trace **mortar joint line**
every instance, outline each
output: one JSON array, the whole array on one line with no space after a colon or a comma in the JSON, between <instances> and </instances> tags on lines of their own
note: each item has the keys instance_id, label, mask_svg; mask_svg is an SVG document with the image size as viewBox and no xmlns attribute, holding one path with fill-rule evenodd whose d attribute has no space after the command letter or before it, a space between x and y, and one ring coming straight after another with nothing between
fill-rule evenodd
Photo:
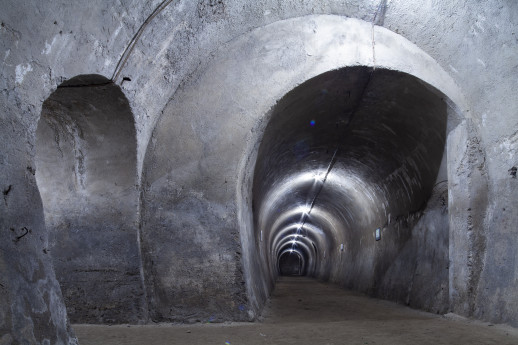
<instances>
[{"instance_id":1,"label":"mortar joint line","mask_svg":"<svg viewBox=\"0 0 518 345\"><path fill-rule=\"evenodd\" d=\"M140 38L143 33L150 22L170 4L174 0L163 0L147 18L139 28L136 33L131 40L121 56L116 66L112 76L110 80L115 81L119 77L120 73L124 67Z\"/></svg>"},{"instance_id":2,"label":"mortar joint line","mask_svg":"<svg viewBox=\"0 0 518 345\"><path fill-rule=\"evenodd\" d=\"M170 4L174 0L164 0L156 7L154 11L150 14L139 28L127 46L120 58L116 66L110 81L115 82L119 76L122 70L125 66L136 45L149 23ZM145 277L144 266L141 243L141 219L139 219L139 224L137 228L138 247L139 253L140 267L139 271L144 296L143 317L147 323L149 320L149 300ZM139 218L141 217L139 213Z\"/></svg>"},{"instance_id":3,"label":"mortar joint line","mask_svg":"<svg viewBox=\"0 0 518 345\"><path fill-rule=\"evenodd\" d=\"M347 124L345 129L350 126L355 115L364 97L365 93L367 89L370 84L373 73L376 68L375 47L375 39L374 32L375 22L381 9L385 7L386 9L386 0L380 0L377 7L371 22L372 42L373 64L373 69L369 73L368 79L364 86L357 106L352 113L351 117ZM329 164L324 178L320 187L314 197L310 205L310 208L307 213L303 216L302 227L304 225L310 213L313 208L317 198L322 190L327 180L329 174L332 168L336 162L336 156L339 149L339 143L337 139L336 146L332 157Z\"/></svg>"},{"instance_id":4,"label":"mortar joint line","mask_svg":"<svg viewBox=\"0 0 518 345\"><path fill-rule=\"evenodd\" d=\"M339 132L341 127L339 126L337 130L336 139L335 149L329 163L324 176L321 183L319 188L312 199L308 211L304 213L301 218L300 225L296 231L302 230L307 221L310 214L313 209L317 199L319 195L323 189L326 182L331 171L337 160L337 154L339 150ZM367 81L364 85L361 92L358 103L351 113L351 117L343 130L347 130L350 126L365 96L366 91L370 85L373 74L375 69L373 68L369 73ZM292 245L293 250L294 245Z\"/></svg>"},{"instance_id":5,"label":"mortar joint line","mask_svg":"<svg viewBox=\"0 0 518 345\"><path fill-rule=\"evenodd\" d=\"M376 69L376 64L375 45L375 31L376 21L382 9L386 11L387 5L387 0L380 0L374 14L373 18L371 22L372 46L373 64L373 68Z\"/></svg>"}]
</instances>

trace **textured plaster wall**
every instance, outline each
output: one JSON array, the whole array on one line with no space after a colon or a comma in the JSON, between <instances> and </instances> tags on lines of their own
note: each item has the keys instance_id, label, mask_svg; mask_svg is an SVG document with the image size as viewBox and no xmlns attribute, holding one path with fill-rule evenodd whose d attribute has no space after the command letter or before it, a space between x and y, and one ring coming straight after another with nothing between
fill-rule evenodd
<instances>
[{"instance_id":1,"label":"textured plaster wall","mask_svg":"<svg viewBox=\"0 0 518 345\"><path fill-rule=\"evenodd\" d=\"M136 323L143 319L147 313L140 271L141 265L138 244L138 192L136 186L136 138L132 115L128 102L118 86L99 76L88 75L73 78L64 83L44 102L41 116L36 133L36 178L44 209L46 226L49 232L49 243L48 247L65 300L69 317L72 323Z\"/></svg>"},{"instance_id":2,"label":"textured plaster wall","mask_svg":"<svg viewBox=\"0 0 518 345\"><path fill-rule=\"evenodd\" d=\"M387 261L385 256L379 256L385 263L380 265L375 284L371 286L370 294L377 297L396 301L414 307L437 313L445 313L449 311L449 221L447 203L448 198L447 183L443 181L439 181L434 188L433 192L425 208L417 212L395 219L382 230L382 239L379 245L383 246L384 237L391 237L395 234L406 239L398 243L399 247L393 259Z\"/></svg>"},{"instance_id":3,"label":"textured plaster wall","mask_svg":"<svg viewBox=\"0 0 518 345\"><path fill-rule=\"evenodd\" d=\"M518 180L511 177L509 169L518 165L518 134L517 100L513 76L516 72L518 4L503 0L479 1L325 1L267 1L255 2L233 1L184 1L173 2L147 25L116 81L126 95L134 115L137 134L137 173L141 172L151 134L162 111L183 80L196 81L214 56L217 48L256 28L285 19L313 14L333 14L373 22L409 40L431 57L422 59L424 65L438 63L462 92L467 102L421 75L422 67L412 71L404 58L412 55L386 56L400 64L400 68L430 83L448 95L464 111L469 110L468 120L448 139L450 243L450 302L454 312L487 320L517 324L517 295L516 236L518 217L516 210ZM134 35L160 2L126 1L114 4L103 1L76 3L53 1L18 1L2 0L0 18L0 138L4 144L0 150L0 175L4 201L0 207L1 241L0 280L0 333L4 342L54 343L58 344L73 343L73 334L68 329L63 301L48 254L43 251L48 245L42 206L34 176L35 133L43 102L60 83L77 75L95 73L111 78L122 54ZM285 80L286 75L262 72L254 59L247 64L267 83L249 84L253 91L245 103L238 97L221 105L220 117L230 116L227 105L233 105L243 114L254 108L262 117L281 96L315 72L304 74L277 88L278 80ZM236 205L227 207L231 191L224 200L218 200L242 225L230 222L233 234L242 233L243 253L250 249L247 235L251 205L246 203L248 171L227 180L230 189L240 189ZM297 48L297 41L286 40L283 31L272 30L271 37L282 36L275 45L257 39L266 51L286 52L285 60L275 57L275 64L290 60L289 52L296 49L317 60L328 55ZM265 283L244 269L250 299L264 300ZM399 47L398 39L385 41L377 36L381 29L376 26L374 38L365 39L366 46L376 46L376 63L381 65L383 46ZM240 73L242 82L231 74L220 73L218 80L229 79L223 84L214 83L208 90L233 94L222 87L244 84L249 75ZM253 161L256 134L251 132L251 146L240 152L238 165ZM246 131L260 129L264 124L244 119ZM238 61L221 59L228 72L240 67ZM241 260L228 257L231 267L238 272ZM224 120L239 128L243 115L234 121ZM258 264L244 256L244 267ZM250 57L269 57L257 49ZM261 88L270 98L254 97ZM344 64L355 62L353 55ZM292 68L291 63L278 68ZM201 124L211 122L200 119Z\"/></svg>"},{"instance_id":4,"label":"textured plaster wall","mask_svg":"<svg viewBox=\"0 0 518 345\"><path fill-rule=\"evenodd\" d=\"M509 169L517 165L517 135L518 117L516 113L516 93L512 76L518 72L518 63L513 57L517 52L517 4L509 1L475 2L454 1L446 3L428 3L418 7L411 3L405 3L387 10L384 25L417 43L445 68L463 91L470 105L472 120L467 121L452 137L448 148L456 154L452 155L449 185L451 189L449 203L454 214L450 214L452 246L450 252L452 263L450 275L452 311L459 313L497 322L508 322L517 326L516 313L515 283L518 278L515 241L517 220L516 205L518 181L511 176ZM444 21L436 22L436 13L443 15ZM443 36L448 32L454 35L449 40ZM436 33L427 35L431 27L435 27ZM406 11L412 8L412 13Z\"/></svg>"}]
</instances>

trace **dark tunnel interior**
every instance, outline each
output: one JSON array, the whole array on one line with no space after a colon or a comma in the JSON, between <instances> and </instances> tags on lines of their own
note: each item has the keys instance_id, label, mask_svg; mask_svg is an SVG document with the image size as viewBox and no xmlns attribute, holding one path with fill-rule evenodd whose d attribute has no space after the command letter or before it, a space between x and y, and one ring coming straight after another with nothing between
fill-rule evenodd
<instances>
[{"instance_id":1,"label":"dark tunnel interior","mask_svg":"<svg viewBox=\"0 0 518 345\"><path fill-rule=\"evenodd\" d=\"M411 236L411 229L396 229L391 224L418 213L424 209L435 185L442 165L447 123L447 106L443 96L436 90L413 76L392 70L363 67L350 67L321 74L300 85L284 96L273 109L260 146L254 175L253 196L254 229L265 245L258 241L258 247L273 281L278 274L300 274L341 283L346 286L365 290L376 283L386 273L391 262ZM379 229L380 240L376 241L375 230Z\"/></svg>"},{"instance_id":2,"label":"dark tunnel interior","mask_svg":"<svg viewBox=\"0 0 518 345\"><path fill-rule=\"evenodd\" d=\"M304 261L300 253L291 249L285 249L279 256L279 271L281 275L292 276L300 276L304 274L303 270L304 266Z\"/></svg>"}]
</instances>

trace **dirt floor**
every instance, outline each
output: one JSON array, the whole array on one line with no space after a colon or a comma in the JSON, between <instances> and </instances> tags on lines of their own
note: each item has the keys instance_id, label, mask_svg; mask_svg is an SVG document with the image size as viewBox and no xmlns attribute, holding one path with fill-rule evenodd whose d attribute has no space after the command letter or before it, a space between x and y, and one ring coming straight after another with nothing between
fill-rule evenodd
<instances>
[{"instance_id":1,"label":"dirt floor","mask_svg":"<svg viewBox=\"0 0 518 345\"><path fill-rule=\"evenodd\" d=\"M278 282L272 297L265 310L263 321L254 323L240 323L173 325L166 324L141 326L127 325L114 326L72 325L81 345L155 345L178 344L192 345L197 344L240 345L271 344L326 345L349 344L471 344L518 344L518 329L463 319L452 315L443 316L422 312L389 302L370 298L326 284L305 278L291 278L283 277Z\"/></svg>"}]
</instances>

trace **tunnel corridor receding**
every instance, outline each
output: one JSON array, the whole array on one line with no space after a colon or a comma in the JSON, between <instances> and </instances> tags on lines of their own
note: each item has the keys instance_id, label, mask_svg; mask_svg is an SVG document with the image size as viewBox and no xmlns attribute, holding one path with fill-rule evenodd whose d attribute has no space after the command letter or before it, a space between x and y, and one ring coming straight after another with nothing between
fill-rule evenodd
<instances>
[{"instance_id":1,"label":"tunnel corridor receding","mask_svg":"<svg viewBox=\"0 0 518 345\"><path fill-rule=\"evenodd\" d=\"M285 95L274 107L259 148L254 176L253 191L254 225L257 241L257 249L272 281L281 273L281 260L286 250L293 251L306 261L305 275L335 282L347 287L387 297L401 298L396 282L410 278L400 278L408 272L394 267L402 258L419 260L415 249L408 248L414 227L421 218L434 188L446 169L443 159L445 145L447 118L447 105L441 93L415 77L398 71L365 67L349 67L322 74L307 81ZM448 226L442 221L448 216L443 213L435 219L438 225L437 253L442 256L438 261L447 261L447 246ZM443 272L432 281L440 285L448 277ZM375 229L380 229L381 241L375 241ZM435 275L433 268L424 274Z\"/></svg>"},{"instance_id":2,"label":"tunnel corridor receding","mask_svg":"<svg viewBox=\"0 0 518 345\"><path fill-rule=\"evenodd\" d=\"M285 249L279 256L279 272L281 275L292 276L300 276L304 274L305 264L304 266L304 261L301 254L295 250L289 249Z\"/></svg>"}]
</instances>

